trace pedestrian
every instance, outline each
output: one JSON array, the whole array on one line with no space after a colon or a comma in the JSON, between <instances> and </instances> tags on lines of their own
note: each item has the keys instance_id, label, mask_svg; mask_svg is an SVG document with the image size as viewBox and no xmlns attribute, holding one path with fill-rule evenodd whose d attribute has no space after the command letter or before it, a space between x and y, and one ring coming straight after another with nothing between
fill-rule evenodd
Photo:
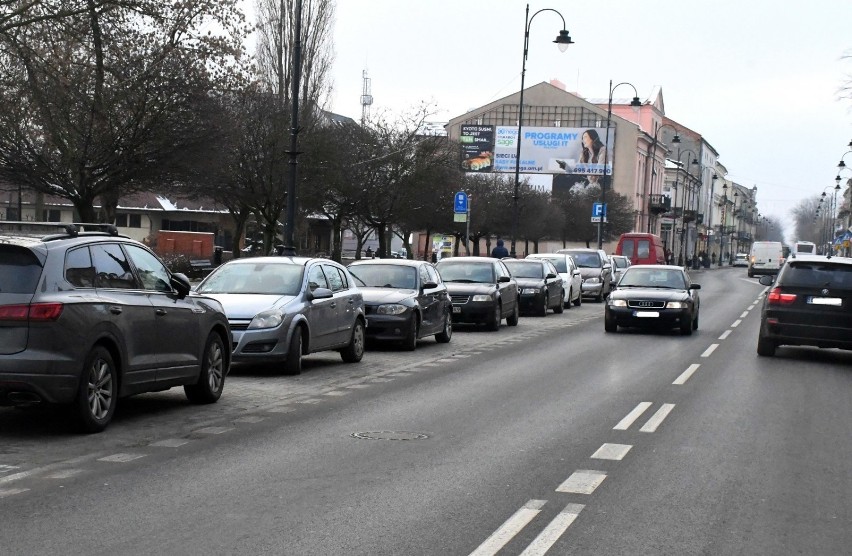
<instances>
[{"instance_id":1,"label":"pedestrian","mask_svg":"<svg viewBox=\"0 0 852 556\"><path fill-rule=\"evenodd\" d=\"M437 263L438 261L438 259L437 252L433 250L431 254L431 262L433 263Z\"/></svg>"},{"instance_id":2,"label":"pedestrian","mask_svg":"<svg viewBox=\"0 0 852 556\"><path fill-rule=\"evenodd\" d=\"M368 246L366 253L366 257L369 258L373 258L373 252L371 246Z\"/></svg>"},{"instance_id":3,"label":"pedestrian","mask_svg":"<svg viewBox=\"0 0 852 556\"><path fill-rule=\"evenodd\" d=\"M492 249L491 256L495 258L501 258L508 257L510 252L505 248L503 239L497 239L496 246Z\"/></svg>"},{"instance_id":4,"label":"pedestrian","mask_svg":"<svg viewBox=\"0 0 852 556\"><path fill-rule=\"evenodd\" d=\"M717 257L715 252L714 251L711 255L711 259L713 266L714 264L715 266Z\"/></svg>"}]
</instances>

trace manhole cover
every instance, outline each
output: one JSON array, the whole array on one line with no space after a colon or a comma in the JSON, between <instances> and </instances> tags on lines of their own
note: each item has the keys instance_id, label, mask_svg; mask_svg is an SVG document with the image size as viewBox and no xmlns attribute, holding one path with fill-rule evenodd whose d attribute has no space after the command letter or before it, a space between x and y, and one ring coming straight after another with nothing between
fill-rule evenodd
<instances>
[{"instance_id":1,"label":"manhole cover","mask_svg":"<svg viewBox=\"0 0 852 556\"><path fill-rule=\"evenodd\" d=\"M372 432L356 432L351 434L352 438L362 439L385 440L419 440L428 438L427 434L405 431L376 431Z\"/></svg>"}]
</instances>

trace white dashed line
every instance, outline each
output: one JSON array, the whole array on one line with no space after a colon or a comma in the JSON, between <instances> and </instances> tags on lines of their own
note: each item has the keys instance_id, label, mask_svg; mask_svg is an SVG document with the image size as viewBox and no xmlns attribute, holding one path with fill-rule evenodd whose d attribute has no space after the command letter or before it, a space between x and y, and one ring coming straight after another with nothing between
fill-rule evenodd
<instances>
[{"instance_id":1,"label":"white dashed line","mask_svg":"<svg viewBox=\"0 0 852 556\"><path fill-rule=\"evenodd\" d=\"M701 355L702 358L706 358L708 357L718 348L719 344L711 344Z\"/></svg>"},{"instance_id":2,"label":"white dashed line","mask_svg":"<svg viewBox=\"0 0 852 556\"><path fill-rule=\"evenodd\" d=\"M755 306L755 304L753 304L748 307L749 312L750 311L753 310Z\"/></svg>"},{"instance_id":3,"label":"white dashed line","mask_svg":"<svg viewBox=\"0 0 852 556\"><path fill-rule=\"evenodd\" d=\"M603 471L591 470L577 470L556 489L557 492L580 494L592 494L597 487L605 480L607 474Z\"/></svg>"},{"instance_id":4,"label":"white dashed line","mask_svg":"<svg viewBox=\"0 0 852 556\"><path fill-rule=\"evenodd\" d=\"M645 432L650 433L654 432L673 409L676 404L663 404L661 408L640 428L640 432Z\"/></svg>"},{"instance_id":5,"label":"white dashed line","mask_svg":"<svg viewBox=\"0 0 852 556\"><path fill-rule=\"evenodd\" d=\"M374 378L370 379L371 384L372 383L383 383L390 382L394 379L386 378Z\"/></svg>"},{"instance_id":6,"label":"white dashed line","mask_svg":"<svg viewBox=\"0 0 852 556\"><path fill-rule=\"evenodd\" d=\"M75 458L66 461L48 465L16 473L15 474L0 478L0 485L28 477L36 474L50 471L64 467L75 465L91 460L94 456L90 454L85 456Z\"/></svg>"},{"instance_id":7,"label":"white dashed line","mask_svg":"<svg viewBox=\"0 0 852 556\"><path fill-rule=\"evenodd\" d=\"M748 312L746 311L741 314L740 319L743 319L747 317L748 316Z\"/></svg>"},{"instance_id":8,"label":"white dashed line","mask_svg":"<svg viewBox=\"0 0 852 556\"><path fill-rule=\"evenodd\" d=\"M275 407L267 409L266 411L270 413L288 413L293 412L297 409L293 407L288 407L284 406L286 407Z\"/></svg>"},{"instance_id":9,"label":"white dashed line","mask_svg":"<svg viewBox=\"0 0 852 556\"><path fill-rule=\"evenodd\" d=\"M257 423L265 420L265 417L253 416L247 416L235 419L235 422L242 423Z\"/></svg>"},{"instance_id":10,"label":"white dashed line","mask_svg":"<svg viewBox=\"0 0 852 556\"><path fill-rule=\"evenodd\" d=\"M320 402L322 400L314 398L308 398L310 399L301 400L295 403L310 404L316 404Z\"/></svg>"},{"instance_id":11,"label":"white dashed line","mask_svg":"<svg viewBox=\"0 0 852 556\"><path fill-rule=\"evenodd\" d=\"M25 492L30 489L24 488L20 488L18 489L0 489L0 498L2 498Z\"/></svg>"},{"instance_id":12,"label":"white dashed line","mask_svg":"<svg viewBox=\"0 0 852 556\"><path fill-rule=\"evenodd\" d=\"M333 396L331 397L338 396L344 396L350 393L348 392L337 390L333 391L332 391L324 393L323 395L328 396Z\"/></svg>"},{"instance_id":13,"label":"white dashed line","mask_svg":"<svg viewBox=\"0 0 852 556\"><path fill-rule=\"evenodd\" d=\"M152 443L151 442L150 446L155 447L167 447L174 448L182 446L190 442L186 439L174 438L172 439L166 439Z\"/></svg>"},{"instance_id":14,"label":"white dashed line","mask_svg":"<svg viewBox=\"0 0 852 556\"><path fill-rule=\"evenodd\" d=\"M507 520L475 550L469 556L492 556L496 554L535 517L539 514L546 501L542 500L529 500L522 508L518 510Z\"/></svg>"},{"instance_id":15,"label":"white dashed line","mask_svg":"<svg viewBox=\"0 0 852 556\"><path fill-rule=\"evenodd\" d=\"M590 457L594 459L600 459L620 461L625 457L632 447L632 445L616 444L605 443Z\"/></svg>"},{"instance_id":16,"label":"white dashed line","mask_svg":"<svg viewBox=\"0 0 852 556\"><path fill-rule=\"evenodd\" d=\"M346 386L347 389L360 389L369 388L369 385L365 384L354 384L352 385Z\"/></svg>"},{"instance_id":17,"label":"white dashed line","mask_svg":"<svg viewBox=\"0 0 852 556\"><path fill-rule=\"evenodd\" d=\"M732 332L732 330L728 329L720 335L719 340L723 340L727 338Z\"/></svg>"},{"instance_id":18,"label":"white dashed line","mask_svg":"<svg viewBox=\"0 0 852 556\"><path fill-rule=\"evenodd\" d=\"M0 464L0 473L7 473L11 471L19 468L18 466L10 465Z\"/></svg>"},{"instance_id":19,"label":"white dashed line","mask_svg":"<svg viewBox=\"0 0 852 556\"><path fill-rule=\"evenodd\" d=\"M653 404L650 402L641 402L626 416L614 427L614 430L626 430Z\"/></svg>"},{"instance_id":20,"label":"white dashed line","mask_svg":"<svg viewBox=\"0 0 852 556\"><path fill-rule=\"evenodd\" d=\"M578 504L568 504L550 523L532 542L521 554L521 556L538 556L546 554L548 551L575 520L584 507L584 505Z\"/></svg>"},{"instance_id":21,"label":"white dashed line","mask_svg":"<svg viewBox=\"0 0 852 556\"><path fill-rule=\"evenodd\" d=\"M98 458L98 461L110 462L119 463L124 463L128 462L145 457L145 454L120 453L112 455L101 458Z\"/></svg>"},{"instance_id":22,"label":"white dashed line","mask_svg":"<svg viewBox=\"0 0 852 556\"><path fill-rule=\"evenodd\" d=\"M692 364L671 384L676 385L681 385L685 384L688 379L697 371L701 364Z\"/></svg>"},{"instance_id":23,"label":"white dashed line","mask_svg":"<svg viewBox=\"0 0 852 556\"><path fill-rule=\"evenodd\" d=\"M732 328L736 328L742 322L739 318L738 320L734 321L731 325Z\"/></svg>"},{"instance_id":24,"label":"white dashed line","mask_svg":"<svg viewBox=\"0 0 852 556\"><path fill-rule=\"evenodd\" d=\"M82 473L82 470L78 469L68 469L66 470L56 471L56 472L45 475L45 479L66 479Z\"/></svg>"},{"instance_id":25,"label":"white dashed line","mask_svg":"<svg viewBox=\"0 0 852 556\"><path fill-rule=\"evenodd\" d=\"M200 434L208 434L215 435L222 434L226 432L234 430L234 427L206 427L193 431L193 433Z\"/></svg>"}]
</instances>

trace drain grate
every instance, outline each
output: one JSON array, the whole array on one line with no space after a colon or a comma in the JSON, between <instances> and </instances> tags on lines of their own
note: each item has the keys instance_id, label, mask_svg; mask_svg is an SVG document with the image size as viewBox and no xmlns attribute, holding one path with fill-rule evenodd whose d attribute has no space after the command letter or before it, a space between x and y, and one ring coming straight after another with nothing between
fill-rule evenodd
<instances>
[{"instance_id":1,"label":"drain grate","mask_svg":"<svg viewBox=\"0 0 852 556\"><path fill-rule=\"evenodd\" d=\"M352 438L375 440L402 440L402 441L427 439L428 435L420 433L405 431L374 431L372 432L356 432L351 434Z\"/></svg>"}]
</instances>

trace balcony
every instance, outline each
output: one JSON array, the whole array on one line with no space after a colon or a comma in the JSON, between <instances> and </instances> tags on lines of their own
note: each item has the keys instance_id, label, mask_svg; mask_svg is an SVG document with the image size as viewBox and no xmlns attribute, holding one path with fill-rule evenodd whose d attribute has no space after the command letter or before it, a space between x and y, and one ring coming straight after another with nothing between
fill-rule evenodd
<instances>
[{"instance_id":1,"label":"balcony","mask_svg":"<svg viewBox=\"0 0 852 556\"><path fill-rule=\"evenodd\" d=\"M683 211L683 223L687 223L695 221L697 216L697 211L688 209Z\"/></svg>"},{"instance_id":2,"label":"balcony","mask_svg":"<svg viewBox=\"0 0 852 556\"><path fill-rule=\"evenodd\" d=\"M651 194L649 197L649 213L656 215L663 214L671 211L671 197L659 194Z\"/></svg>"}]
</instances>

